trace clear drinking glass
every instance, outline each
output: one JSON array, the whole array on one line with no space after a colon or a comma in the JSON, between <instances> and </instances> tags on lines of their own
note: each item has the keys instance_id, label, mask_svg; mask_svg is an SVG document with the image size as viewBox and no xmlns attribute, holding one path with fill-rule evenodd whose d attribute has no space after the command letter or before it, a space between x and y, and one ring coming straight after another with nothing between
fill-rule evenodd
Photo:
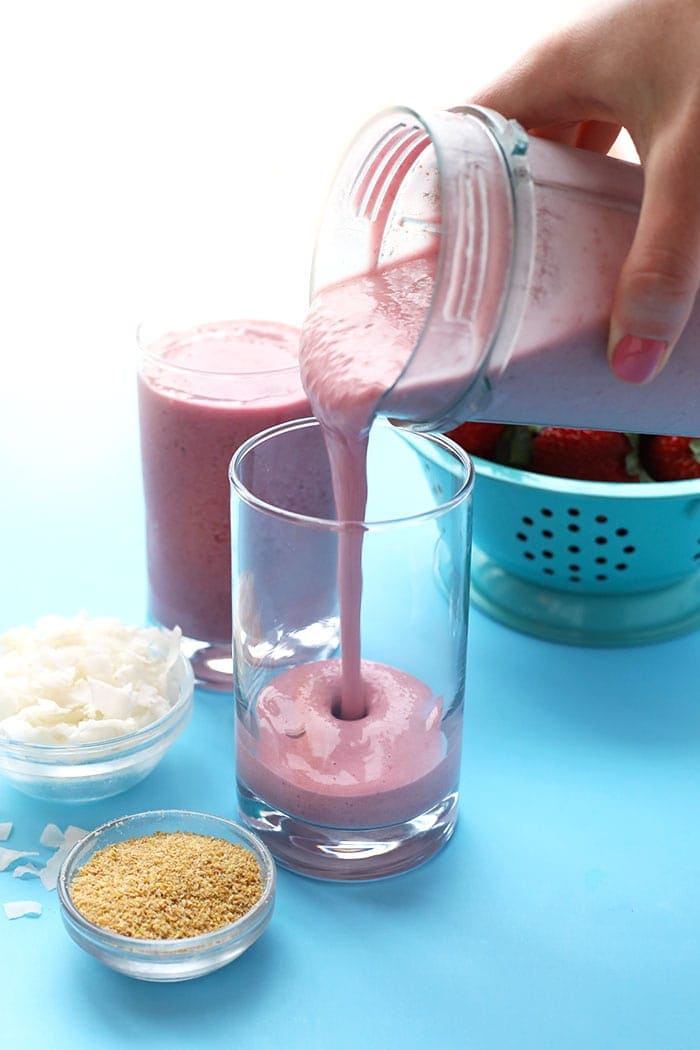
<instances>
[{"instance_id":1,"label":"clear drinking glass","mask_svg":"<svg viewBox=\"0 0 700 1050\"><path fill-rule=\"evenodd\" d=\"M230 523L227 474L232 453L252 434L282 421L303 417L310 412L298 372L298 329L270 321L229 321L203 323L179 322L142 325L139 329L140 363L138 381L142 461L145 501L150 614L155 621L167 627L181 626L185 653L191 657L197 680L211 689L231 689L231 600Z\"/></svg>"},{"instance_id":2,"label":"clear drinking glass","mask_svg":"<svg viewBox=\"0 0 700 1050\"><path fill-rule=\"evenodd\" d=\"M339 522L328 505L330 475L321 428L314 419L274 427L244 443L231 463L237 783L241 816L283 865L312 876L346 880L378 878L401 872L427 859L450 838L456 821L466 660L472 471L467 455L446 437L412 433L380 420L371 430L368 459L369 496L365 522ZM335 628L330 631L325 611L336 606L338 542L349 535L362 538L360 642L364 715L353 720L340 718L343 655Z\"/></svg>"}]
</instances>

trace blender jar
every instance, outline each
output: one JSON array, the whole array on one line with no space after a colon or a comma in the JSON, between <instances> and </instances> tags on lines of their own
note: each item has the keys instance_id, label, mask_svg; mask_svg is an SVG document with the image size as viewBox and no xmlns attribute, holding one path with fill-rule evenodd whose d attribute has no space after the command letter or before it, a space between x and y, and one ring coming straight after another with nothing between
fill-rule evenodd
<instances>
[{"instance_id":1,"label":"blender jar","mask_svg":"<svg viewBox=\"0 0 700 1050\"><path fill-rule=\"evenodd\" d=\"M356 136L334 181L318 235L312 275L312 295L323 288L379 269L394 268L400 281L402 264L423 256L436 258L432 298L410 360L382 400L379 413L420 430L449 430L469 418L515 423L539 423L667 433L697 433L700 428L700 371L695 366L695 344L700 338L700 312L697 308L665 371L646 387L624 384L610 373L606 356L607 330L615 284L636 229L644 184L641 166L529 136L518 124L482 107L470 106L425 117L405 107L392 109L373 118Z\"/></svg>"}]
</instances>

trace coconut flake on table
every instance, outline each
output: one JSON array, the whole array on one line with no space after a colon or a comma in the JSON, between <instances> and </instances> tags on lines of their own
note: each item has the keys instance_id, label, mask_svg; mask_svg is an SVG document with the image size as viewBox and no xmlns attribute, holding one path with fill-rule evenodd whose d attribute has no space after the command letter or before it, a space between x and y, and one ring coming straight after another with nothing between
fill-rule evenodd
<instances>
[{"instance_id":1,"label":"coconut flake on table","mask_svg":"<svg viewBox=\"0 0 700 1050\"><path fill-rule=\"evenodd\" d=\"M42 906L39 902L26 900L27 901L14 901L3 903L2 906L5 912L6 916L10 920L27 916L37 917L42 914Z\"/></svg>"},{"instance_id":2,"label":"coconut flake on table","mask_svg":"<svg viewBox=\"0 0 700 1050\"><path fill-rule=\"evenodd\" d=\"M0 736L33 744L71 745L106 740L143 728L165 715L179 697L179 681L173 670L180 653L180 629L133 627L111 618L90 619L82 613L75 617L48 616L38 620L34 627L20 626L0 635Z\"/></svg>"},{"instance_id":3,"label":"coconut flake on table","mask_svg":"<svg viewBox=\"0 0 700 1050\"><path fill-rule=\"evenodd\" d=\"M76 826L69 825L64 833L60 833L60 829L57 829L55 825L47 825L41 838L45 836L49 828L54 828L62 835L62 839L55 851L43 868L39 869L38 875L45 890L54 890L57 884L58 876L63 861L74 845L88 834L86 830ZM56 835L51 835L55 839Z\"/></svg>"},{"instance_id":4,"label":"coconut flake on table","mask_svg":"<svg viewBox=\"0 0 700 1050\"><path fill-rule=\"evenodd\" d=\"M40 844L49 848L58 848L64 843L65 835L57 825L53 823L49 823L44 828L40 837Z\"/></svg>"},{"instance_id":5,"label":"coconut flake on table","mask_svg":"<svg viewBox=\"0 0 700 1050\"><path fill-rule=\"evenodd\" d=\"M64 832L55 824L50 823L45 826L40 838L40 844L54 851L45 864L40 867L30 863L16 866L11 873L14 877L21 878L27 876L38 877L44 889L50 891L56 888L58 876L63 861L74 845L88 834L87 830L70 824ZM18 859L40 855L36 852L24 852L7 850L0 847L0 870L6 869Z\"/></svg>"},{"instance_id":6,"label":"coconut flake on table","mask_svg":"<svg viewBox=\"0 0 700 1050\"><path fill-rule=\"evenodd\" d=\"M3 847L0 847L0 871L4 871L17 860L39 855L37 851L26 851L14 850Z\"/></svg>"},{"instance_id":7,"label":"coconut flake on table","mask_svg":"<svg viewBox=\"0 0 700 1050\"><path fill-rule=\"evenodd\" d=\"M31 863L21 865L17 865L12 871L12 876L16 878L21 878L28 875L34 877L40 877L43 869Z\"/></svg>"}]
</instances>

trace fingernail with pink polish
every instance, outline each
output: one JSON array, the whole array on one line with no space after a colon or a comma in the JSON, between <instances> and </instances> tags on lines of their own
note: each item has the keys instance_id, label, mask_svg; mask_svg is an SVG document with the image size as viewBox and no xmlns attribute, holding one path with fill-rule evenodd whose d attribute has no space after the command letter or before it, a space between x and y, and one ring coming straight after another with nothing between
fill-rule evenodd
<instances>
[{"instance_id":1,"label":"fingernail with pink polish","mask_svg":"<svg viewBox=\"0 0 700 1050\"><path fill-rule=\"evenodd\" d=\"M655 374L666 352L668 345L666 341L647 339L626 335L616 344L611 357L611 367L616 376L626 382L637 384L643 383L651 379Z\"/></svg>"}]
</instances>

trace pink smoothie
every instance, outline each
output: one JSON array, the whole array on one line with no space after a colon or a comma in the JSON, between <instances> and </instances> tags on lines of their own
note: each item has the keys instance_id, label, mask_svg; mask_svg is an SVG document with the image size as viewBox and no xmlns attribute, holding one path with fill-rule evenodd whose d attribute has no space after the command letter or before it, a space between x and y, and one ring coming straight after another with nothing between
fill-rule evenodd
<instances>
[{"instance_id":1,"label":"pink smoothie","mask_svg":"<svg viewBox=\"0 0 700 1050\"><path fill-rule=\"evenodd\" d=\"M312 822L356 827L399 822L440 800L455 785L459 755L459 731L447 738L440 724L440 704L423 685L396 669L363 662L360 650L362 522L365 514L367 436L376 412L422 423L447 417L483 367L475 348L487 347L498 326L510 243L509 210L482 216L467 230L450 226L452 248L437 266L441 221L436 166L420 158L415 167L416 193L405 198L425 213L416 216L397 207L398 179L371 222L366 222L369 249L381 245L381 263L367 273L324 286L315 297L301 336L300 366L312 409L323 427L330 458L338 517L346 523L340 535L338 564L343 663L313 663L278 676L259 698L257 739L244 728L239 739L239 766L248 785L269 803ZM621 384L608 369L605 347L614 284L636 228L642 185L640 168L533 139L528 148L535 206L533 272L515 272L512 285L524 293L519 329L505 371L489 367L492 396L483 419L689 434L700 432L700 370L696 353L700 337L700 310L695 312L664 375L644 388ZM466 196L454 198L465 208Z\"/></svg>"},{"instance_id":2,"label":"pink smoothie","mask_svg":"<svg viewBox=\"0 0 700 1050\"><path fill-rule=\"evenodd\" d=\"M700 432L700 301L696 306L665 370L653 382L640 387L616 380L607 365L606 348L613 290L636 229L644 179L640 166L531 138L528 155L535 184L536 222L535 268L523 322L506 371L496 383L486 417L498 420L656 433L693 434Z\"/></svg>"},{"instance_id":3,"label":"pink smoothie","mask_svg":"<svg viewBox=\"0 0 700 1050\"><path fill-rule=\"evenodd\" d=\"M533 193L532 272L521 261L508 279L504 262L510 251L511 225L501 215L476 216L474 224L446 251L436 275L430 320L418 340L409 368L381 405L382 414L421 423L441 418L457 404L479 375L481 350L502 327L501 300L504 281L512 280L506 311L522 289L522 311L513 308L519 323L510 348L494 339L494 357L488 368L490 391L488 402L470 414L475 418L514 423L531 423L655 433L695 434L700 432L700 301L696 306L665 370L652 382L641 386L623 383L610 372L606 352L609 321L616 282L636 231L643 186L642 167L531 137L527 151ZM411 251L433 260L440 246L442 224L436 169L428 163L430 193L424 219L435 231L431 240L401 243L396 232L410 228L396 219L388 236L394 249L394 260L387 264L405 300L404 309L413 312L411 273L414 264L395 258ZM458 220L451 215L446 225L452 229ZM383 310L383 292L378 288L379 309ZM507 349L505 360L495 359Z\"/></svg>"},{"instance_id":4,"label":"pink smoothie","mask_svg":"<svg viewBox=\"0 0 700 1050\"><path fill-rule=\"evenodd\" d=\"M298 360L299 330L271 322L227 321L167 334L145 348L139 378L139 398L143 475L145 491L150 609L156 620L169 627L179 625L187 637L217 644L231 645L231 570L228 465L235 448L256 432L281 422L309 415L310 409L299 379Z\"/></svg>"},{"instance_id":5,"label":"pink smoothie","mask_svg":"<svg viewBox=\"0 0 700 1050\"><path fill-rule=\"evenodd\" d=\"M304 383L315 415L321 425L329 454L338 519L348 523L361 523L364 519L367 496L366 461L368 433L380 400L402 370L419 334L433 286L433 260L417 259L394 268L378 271L328 288L315 298L302 332L300 363ZM339 584L342 664L341 706L343 719L363 717L366 707L360 671L360 629L362 528L347 523L339 537Z\"/></svg>"},{"instance_id":6,"label":"pink smoothie","mask_svg":"<svg viewBox=\"0 0 700 1050\"><path fill-rule=\"evenodd\" d=\"M366 710L365 717L352 721L342 720L336 712L343 671L338 660L325 660L296 667L273 680L258 696L256 739L239 721L238 768L240 777L253 792L284 811L316 825L344 828L378 827L409 820L428 809L454 789L458 780L459 744L455 739L448 742L442 730L442 703L424 684L395 668L363 660L360 667Z\"/></svg>"},{"instance_id":7,"label":"pink smoothie","mask_svg":"<svg viewBox=\"0 0 700 1050\"><path fill-rule=\"evenodd\" d=\"M349 828L368 828L405 822L436 805L457 787L461 739L461 711L450 719L449 740L442 721L443 703L426 685L398 668L362 660L360 642L362 529L367 495L366 458L368 433L382 395L401 371L419 333L432 288L432 261L416 260L397 270L380 271L330 288L316 297L302 332L300 362L305 386L315 414L323 429L329 456L338 518L345 522L338 543L338 581L341 627L341 660L316 661L285 671L264 688L257 700L254 730L238 722L238 772L247 787L266 802L313 824Z\"/></svg>"}]
</instances>

